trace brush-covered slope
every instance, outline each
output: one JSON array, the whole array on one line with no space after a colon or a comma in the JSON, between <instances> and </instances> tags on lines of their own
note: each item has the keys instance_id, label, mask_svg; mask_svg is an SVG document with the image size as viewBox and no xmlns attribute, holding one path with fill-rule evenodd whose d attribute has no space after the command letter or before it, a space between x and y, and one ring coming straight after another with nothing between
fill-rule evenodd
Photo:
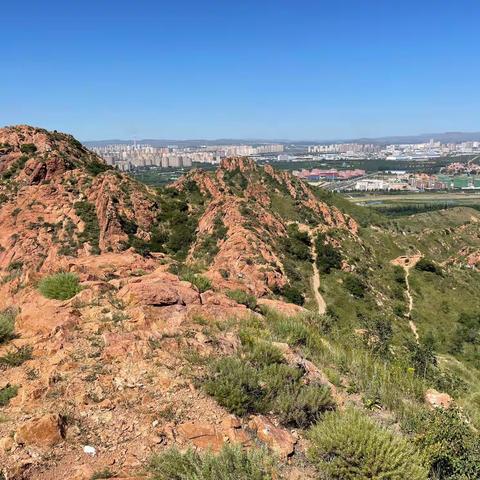
<instances>
[{"instance_id":1,"label":"brush-covered slope","mask_svg":"<svg viewBox=\"0 0 480 480\"><path fill-rule=\"evenodd\" d=\"M478 214L465 208L389 221L334 194L316 189L287 174L244 158L226 159L214 173L195 169L167 188L151 189L114 170L70 136L25 126L0 129L0 478L41 480L123 478L200 480L358 478L472 480L480 477L478 338L479 284L474 256L479 247Z\"/></svg>"}]
</instances>

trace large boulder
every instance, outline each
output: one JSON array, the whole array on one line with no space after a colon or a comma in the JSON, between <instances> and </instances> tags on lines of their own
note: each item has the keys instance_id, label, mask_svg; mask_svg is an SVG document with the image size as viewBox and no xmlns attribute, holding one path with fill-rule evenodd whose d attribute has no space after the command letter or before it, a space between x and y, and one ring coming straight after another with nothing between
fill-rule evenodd
<instances>
[{"instance_id":1,"label":"large boulder","mask_svg":"<svg viewBox=\"0 0 480 480\"><path fill-rule=\"evenodd\" d=\"M58 415L50 414L39 418L33 419L25 423L17 429L15 436L15 440L18 444L31 445L41 447L51 447L61 442L64 438L63 423Z\"/></svg>"}]
</instances>

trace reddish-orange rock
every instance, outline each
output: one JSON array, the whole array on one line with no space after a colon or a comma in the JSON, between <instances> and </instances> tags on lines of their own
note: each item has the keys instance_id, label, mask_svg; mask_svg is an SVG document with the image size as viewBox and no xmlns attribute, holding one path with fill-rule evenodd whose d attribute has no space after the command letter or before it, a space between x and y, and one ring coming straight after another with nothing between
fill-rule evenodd
<instances>
[{"instance_id":1,"label":"reddish-orange rock","mask_svg":"<svg viewBox=\"0 0 480 480\"><path fill-rule=\"evenodd\" d=\"M220 435L212 425L198 422L188 422L180 425L178 428L178 433L186 439L191 441L195 446L201 449L210 449L214 451L219 451L223 446L224 441L222 435Z\"/></svg>"},{"instance_id":2,"label":"reddish-orange rock","mask_svg":"<svg viewBox=\"0 0 480 480\"><path fill-rule=\"evenodd\" d=\"M428 389L425 393L425 402L432 408L439 408L448 409L452 404L453 400L451 396L446 393L439 392L434 389Z\"/></svg>"},{"instance_id":3,"label":"reddish-orange rock","mask_svg":"<svg viewBox=\"0 0 480 480\"><path fill-rule=\"evenodd\" d=\"M63 440L63 426L60 418L58 415L50 414L39 418L28 421L18 428L15 435L15 441L20 444L31 445L41 447L52 447Z\"/></svg>"},{"instance_id":4,"label":"reddish-orange rock","mask_svg":"<svg viewBox=\"0 0 480 480\"><path fill-rule=\"evenodd\" d=\"M277 427L264 416L258 415L251 418L249 425L252 429L256 431L258 438L272 449L276 453L281 457L287 457L293 454L296 442L296 440L290 432L283 428Z\"/></svg>"}]
</instances>

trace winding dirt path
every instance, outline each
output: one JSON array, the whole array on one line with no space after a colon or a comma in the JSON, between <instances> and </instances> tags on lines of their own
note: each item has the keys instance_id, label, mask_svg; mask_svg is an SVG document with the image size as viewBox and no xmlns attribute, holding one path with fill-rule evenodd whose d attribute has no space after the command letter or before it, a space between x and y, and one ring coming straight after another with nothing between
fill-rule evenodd
<instances>
[{"instance_id":1,"label":"winding dirt path","mask_svg":"<svg viewBox=\"0 0 480 480\"><path fill-rule=\"evenodd\" d=\"M327 307L325 300L319 291L320 285L320 273L318 269L316 261L317 259L317 254L315 242L315 236L316 228L312 229L308 225L296 222L291 223L296 223L300 231L307 232L310 238L311 246L310 251L312 258L313 273L311 279L312 286L315 299L318 306L318 311L320 315L325 315Z\"/></svg>"},{"instance_id":2,"label":"winding dirt path","mask_svg":"<svg viewBox=\"0 0 480 480\"><path fill-rule=\"evenodd\" d=\"M310 237L311 243L311 252L313 263L313 270L312 281L314 294L316 301L318 305L318 311L320 315L324 315L326 312L326 303L319 291L320 285L320 274L316 262L317 258L317 254L314 235L311 229L308 229L308 233Z\"/></svg>"},{"instance_id":3,"label":"winding dirt path","mask_svg":"<svg viewBox=\"0 0 480 480\"><path fill-rule=\"evenodd\" d=\"M408 301L407 312L405 315L409 322L409 326L413 333L418 344L419 338L417 328L415 324L411 318L411 313L413 309L413 298L411 294L409 279L410 269L415 266L418 261L422 258L422 254L417 254L410 256L402 256L398 257L391 262L392 264L400 266L404 269L405 273L405 279L406 293Z\"/></svg>"}]
</instances>

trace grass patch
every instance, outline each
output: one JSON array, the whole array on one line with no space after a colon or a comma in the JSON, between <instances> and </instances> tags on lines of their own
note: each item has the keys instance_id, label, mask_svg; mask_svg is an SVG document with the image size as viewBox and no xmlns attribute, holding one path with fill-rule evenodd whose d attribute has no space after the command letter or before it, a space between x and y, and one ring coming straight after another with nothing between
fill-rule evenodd
<instances>
[{"instance_id":1,"label":"grass patch","mask_svg":"<svg viewBox=\"0 0 480 480\"><path fill-rule=\"evenodd\" d=\"M250 309L254 310L257 305L257 300L255 296L249 293L242 290L237 289L235 290L230 290L226 292L226 296L240 304L244 305Z\"/></svg>"},{"instance_id":2,"label":"grass patch","mask_svg":"<svg viewBox=\"0 0 480 480\"><path fill-rule=\"evenodd\" d=\"M0 344L5 343L10 340L14 338L15 321L16 313L11 309L7 309L0 313Z\"/></svg>"},{"instance_id":3,"label":"grass patch","mask_svg":"<svg viewBox=\"0 0 480 480\"><path fill-rule=\"evenodd\" d=\"M16 396L18 392L18 386L12 385L8 385L1 389L0 390L0 407L7 406L10 400Z\"/></svg>"},{"instance_id":4,"label":"grass patch","mask_svg":"<svg viewBox=\"0 0 480 480\"><path fill-rule=\"evenodd\" d=\"M65 300L69 299L73 297L83 289L80 285L78 276L73 273L58 273L44 278L39 282L38 289L43 296L50 299Z\"/></svg>"},{"instance_id":5,"label":"grass patch","mask_svg":"<svg viewBox=\"0 0 480 480\"><path fill-rule=\"evenodd\" d=\"M299 368L286 364L281 351L270 342L266 340L255 338L250 330L241 332L242 350L237 356L220 358L212 361L210 365L207 377L204 381L204 388L207 393L216 399L218 403L237 415L244 415L250 413L264 413L272 411L280 420L283 424L303 428L311 424L325 411L334 407L329 388L319 384L313 383L306 385L303 381L303 371Z\"/></svg>"},{"instance_id":6,"label":"grass patch","mask_svg":"<svg viewBox=\"0 0 480 480\"><path fill-rule=\"evenodd\" d=\"M24 346L22 347L13 349L8 352L0 357L0 366L4 366L8 368L20 366L26 361L30 360L32 357L32 347L28 346Z\"/></svg>"},{"instance_id":7,"label":"grass patch","mask_svg":"<svg viewBox=\"0 0 480 480\"><path fill-rule=\"evenodd\" d=\"M212 287L211 281L206 277L199 274L196 274L192 272L187 272L181 275L181 280L189 282L193 285L198 289L200 293L204 293L206 291L211 289Z\"/></svg>"},{"instance_id":8,"label":"grass patch","mask_svg":"<svg viewBox=\"0 0 480 480\"><path fill-rule=\"evenodd\" d=\"M275 459L269 455L266 450L257 448L243 451L239 446L226 446L216 455L210 452L200 453L189 450L183 453L176 449L171 449L152 458L148 467L150 475L150 480L272 480L279 477L275 476Z\"/></svg>"}]
</instances>

